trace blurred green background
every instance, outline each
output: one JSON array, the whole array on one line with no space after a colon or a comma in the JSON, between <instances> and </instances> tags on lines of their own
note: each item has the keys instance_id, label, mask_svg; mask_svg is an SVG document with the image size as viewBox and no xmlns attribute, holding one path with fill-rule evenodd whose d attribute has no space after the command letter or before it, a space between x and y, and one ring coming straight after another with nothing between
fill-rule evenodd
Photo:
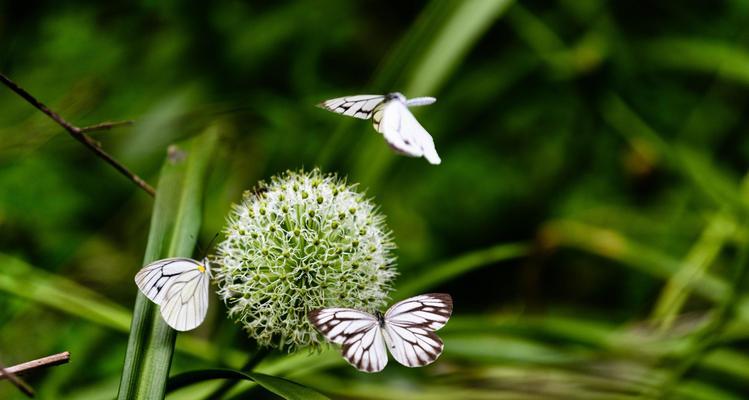
<instances>
[{"instance_id":1,"label":"blurred green background","mask_svg":"<svg viewBox=\"0 0 749 400\"><path fill-rule=\"evenodd\" d=\"M394 2L323 0L182 3L174 2L0 1L0 70L79 127L110 120L134 119L136 125L92 134L112 154L154 185L169 144L197 135L208 126L221 126L220 144L211 163L199 243L204 248L221 227L231 203L256 182L288 169L320 167L360 183L382 208L395 235L400 273L393 299L428 291L449 291L456 301L454 316L440 334L447 344L443 355L433 366L412 370L392 362L382 374L366 375L354 371L332 350L317 354L272 355L258 370L290 377L336 398L491 399L614 399L637 398L737 399L749 396L749 300L745 278L749 206L747 107L749 100L749 1L619 2L596 0L520 1L496 0ZM6 366L68 349L72 363L26 376L42 399L111 399L117 391L136 288L131 279L141 266L153 200L5 87L0 87L0 359ZM413 111L434 138L443 165L393 155L368 122L346 119L313 107L321 100L342 95L396 91L412 96L436 96L438 103ZM180 335L171 371L241 365L251 345L214 296L207 322L195 332ZM175 392L167 398L201 399L217 386L215 381ZM0 398L23 398L11 384L0 381Z\"/></svg>"}]
</instances>

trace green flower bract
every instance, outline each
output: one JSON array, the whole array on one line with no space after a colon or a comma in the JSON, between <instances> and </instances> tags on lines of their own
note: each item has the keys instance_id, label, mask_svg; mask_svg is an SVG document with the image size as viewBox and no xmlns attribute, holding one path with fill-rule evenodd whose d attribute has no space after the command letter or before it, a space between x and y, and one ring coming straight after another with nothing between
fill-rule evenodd
<instances>
[{"instance_id":1,"label":"green flower bract","mask_svg":"<svg viewBox=\"0 0 749 400\"><path fill-rule=\"evenodd\" d=\"M261 182L255 190L246 192L242 203L234 206L229 216L224 239L218 248L216 275L219 285L219 293L229 309L229 313L260 345L276 347L290 351L318 343L322 340L306 318L309 310L322 307L348 307L372 311L384 306L395 274L392 235L374 204L342 179L314 170L310 172L288 172L271 180L270 184Z\"/></svg>"}]
</instances>

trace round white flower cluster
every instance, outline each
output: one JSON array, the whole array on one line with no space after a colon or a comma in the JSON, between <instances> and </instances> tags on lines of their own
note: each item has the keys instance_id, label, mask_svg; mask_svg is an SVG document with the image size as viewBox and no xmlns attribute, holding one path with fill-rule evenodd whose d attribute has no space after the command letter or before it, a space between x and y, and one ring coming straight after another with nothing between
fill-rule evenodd
<instances>
[{"instance_id":1,"label":"round white flower cluster","mask_svg":"<svg viewBox=\"0 0 749 400\"><path fill-rule=\"evenodd\" d=\"M392 235L375 205L343 180L315 169L310 172L287 172L279 177L273 177L268 185L262 181L255 190L245 192L243 203L234 206L229 216L224 239L218 248L216 275L221 296L229 309L229 313L260 345L276 347L290 351L306 346L320 343L321 339L306 318L311 309L323 307L348 307L374 311L384 306L395 274Z\"/></svg>"}]
</instances>

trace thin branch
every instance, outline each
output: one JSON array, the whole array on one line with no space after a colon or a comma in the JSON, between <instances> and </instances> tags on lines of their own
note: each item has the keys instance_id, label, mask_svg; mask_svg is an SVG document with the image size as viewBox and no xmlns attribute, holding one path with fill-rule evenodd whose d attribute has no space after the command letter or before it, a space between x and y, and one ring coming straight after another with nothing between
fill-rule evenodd
<instances>
[{"instance_id":1,"label":"thin branch","mask_svg":"<svg viewBox=\"0 0 749 400\"><path fill-rule=\"evenodd\" d=\"M108 124L110 128L116 126L123 125L123 123L107 123L85 128L80 128L71 124L64 119L35 98L7 77L0 73L0 81L36 108L45 114L61 126L74 138L87 147L96 154L150 195L155 196L155 190L144 180L130 170L103 150L97 141L85 134L86 131L108 129L104 127Z\"/></svg>"},{"instance_id":2,"label":"thin branch","mask_svg":"<svg viewBox=\"0 0 749 400\"><path fill-rule=\"evenodd\" d=\"M1 376L6 377L23 393L27 396L33 398L35 394L33 389L24 381L13 373L9 371L0 364L0 372Z\"/></svg>"},{"instance_id":3,"label":"thin branch","mask_svg":"<svg viewBox=\"0 0 749 400\"><path fill-rule=\"evenodd\" d=\"M12 374L17 375L35 371L42 368L45 368L62 364L69 362L70 357L70 353L66 351L66 352L59 353L13 366L6 368L4 372L0 373L0 380L6 379Z\"/></svg>"},{"instance_id":4,"label":"thin branch","mask_svg":"<svg viewBox=\"0 0 749 400\"><path fill-rule=\"evenodd\" d=\"M133 125L134 121L126 120L128 121L105 122L98 124L85 127L79 128L81 132L91 132L96 131L109 130L117 127Z\"/></svg>"}]
</instances>

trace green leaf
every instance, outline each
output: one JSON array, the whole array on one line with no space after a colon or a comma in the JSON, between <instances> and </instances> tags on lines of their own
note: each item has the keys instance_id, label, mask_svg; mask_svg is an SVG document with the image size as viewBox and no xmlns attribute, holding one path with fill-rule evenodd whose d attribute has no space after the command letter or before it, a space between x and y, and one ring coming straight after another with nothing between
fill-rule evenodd
<instances>
[{"instance_id":1,"label":"green leaf","mask_svg":"<svg viewBox=\"0 0 749 400\"><path fill-rule=\"evenodd\" d=\"M61 276L36 268L17 258L0 253L0 291L8 293L66 313L84 318L101 325L111 327L121 331L127 331L130 320L130 314L128 310L92 290Z\"/></svg>"},{"instance_id":2,"label":"green leaf","mask_svg":"<svg viewBox=\"0 0 749 400\"><path fill-rule=\"evenodd\" d=\"M252 381L269 391L287 400L324 400L329 398L310 388L287 379L260 373L247 373L235 370L225 369L209 369L205 370L191 371L176 375L169 379L167 386L167 393L190 385L208 380L220 379L241 380Z\"/></svg>"},{"instance_id":3,"label":"green leaf","mask_svg":"<svg viewBox=\"0 0 749 400\"><path fill-rule=\"evenodd\" d=\"M180 256L191 256L200 225L203 185L207 170L208 161L216 141L218 127L212 126L204 134L179 146L170 146L158 185L148 242L143 265L162 258ZM163 398L176 337L176 332L165 323L158 312L158 307L141 293L137 293L124 368L117 399Z\"/></svg>"},{"instance_id":4,"label":"green leaf","mask_svg":"<svg viewBox=\"0 0 749 400\"><path fill-rule=\"evenodd\" d=\"M462 255L455 258L432 267L428 268L429 273L420 273L408 280L398 287L398 296L406 297L417 294L423 290L431 288L469 271L505 260L526 256L530 250L530 245L523 243L508 243L494 246Z\"/></svg>"},{"instance_id":5,"label":"green leaf","mask_svg":"<svg viewBox=\"0 0 749 400\"><path fill-rule=\"evenodd\" d=\"M723 41L700 38L688 38L673 37L648 40L642 47L643 53L650 65L661 68L697 72L712 75L717 73L720 77L732 80L740 84L749 84L749 54L744 47L734 41Z\"/></svg>"}]
</instances>

